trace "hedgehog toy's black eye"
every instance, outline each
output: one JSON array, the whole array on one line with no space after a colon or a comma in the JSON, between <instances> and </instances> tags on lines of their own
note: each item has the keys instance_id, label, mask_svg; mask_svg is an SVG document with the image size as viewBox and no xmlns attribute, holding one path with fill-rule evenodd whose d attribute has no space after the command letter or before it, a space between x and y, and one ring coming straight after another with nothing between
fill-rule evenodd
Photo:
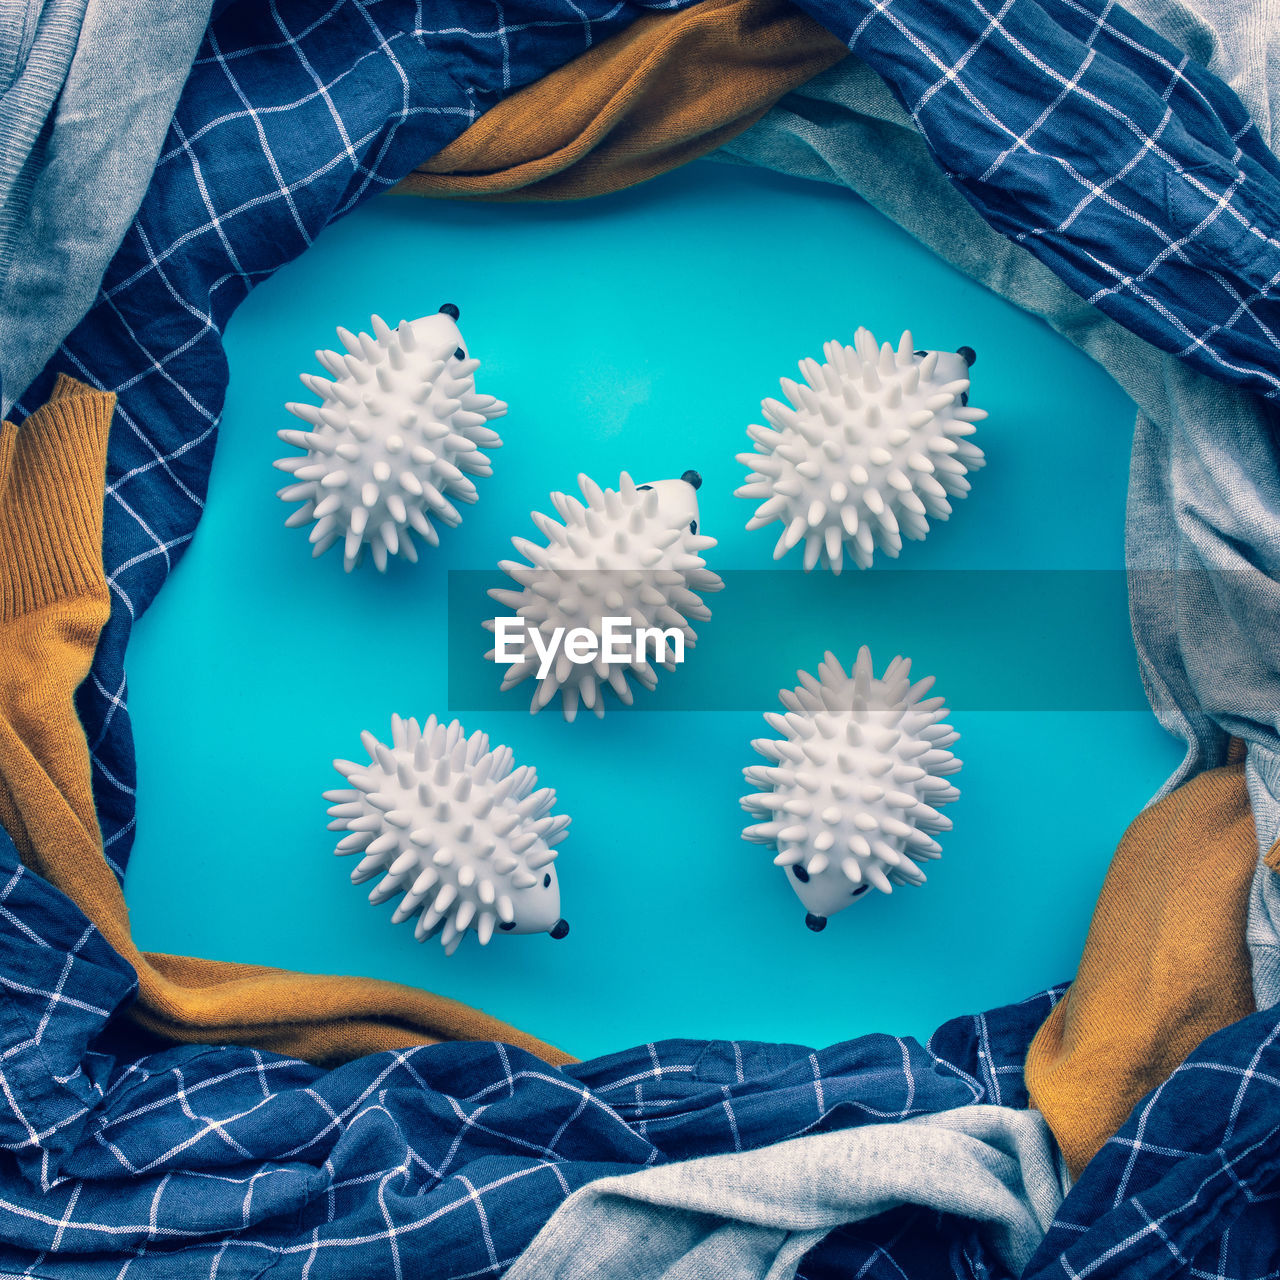
<instances>
[{"instance_id":1,"label":"hedgehog toy's black eye","mask_svg":"<svg viewBox=\"0 0 1280 1280\"><path fill-rule=\"evenodd\" d=\"M637 486L637 491L644 491L653 489L651 484L647 484Z\"/></svg>"},{"instance_id":2,"label":"hedgehog toy's black eye","mask_svg":"<svg viewBox=\"0 0 1280 1280\"><path fill-rule=\"evenodd\" d=\"M802 883L807 883L810 878L808 871L802 865L795 865L792 869L796 879Z\"/></svg>"},{"instance_id":3,"label":"hedgehog toy's black eye","mask_svg":"<svg viewBox=\"0 0 1280 1280\"><path fill-rule=\"evenodd\" d=\"M928 354L926 350L916 350L913 352L913 356L922 358Z\"/></svg>"},{"instance_id":4,"label":"hedgehog toy's black eye","mask_svg":"<svg viewBox=\"0 0 1280 1280\"><path fill-rule=\"evenodd\" d=\"M698 522L695 520L690 522L689 529L692 534L696 535L698 531Z\"/></svg>"},{"instance_id":5,"label":"hedgehog toy's black eye","mask_svg":"<svg viewBox=\"0 0 1280 1280\"><path fill-rule=\"evenodd\" d=\"M462 360L466 360L466 352L462 347L458 347L453 354L455 359Z\"/></svg>"},{"instance_id":6,"label":"hedgehog toy's black eye","mask_svg":"<svg viewBox=\"0 0 1280 1280\"><path fill-rule=\"evenodd\" d=\"M511 921L509 922L502 922L499 924L499 928L504 931L510 931L514 929L516 925L516 921Z\"/></svg>"},{"instance_id":7,"label":"hedgehog toy's black eye","mask_svg":"<svg viewBox=\"0 0 1280 1280\"><path fill-rule=\"evenodd\" d=\"M546 888L550 887L551 883L551 874L547 873L544 877L543 883L543 887Z\"/></svg>"},{"instance_id":8,"label":"hedgehog toy's black eye","mask_svg":"<svg viewBox=\"0 0 1280 1280\"><path fill-rule=\"evenodd\" d=\"M868 891L869 886L864 884L858 887L853 890L852 897L857 897Z\"/></svg>"},{"instance_id":9,"label":"hedgehog toy's black eye","mask_svg":"<svg viewBox=\"0 0 1280 1280\"><path fill-rule=\"evenodd\" d=\"M960 393L960 402L962 406L967 406L969 399L968 391Z\"/></svg>"}]
</instances>

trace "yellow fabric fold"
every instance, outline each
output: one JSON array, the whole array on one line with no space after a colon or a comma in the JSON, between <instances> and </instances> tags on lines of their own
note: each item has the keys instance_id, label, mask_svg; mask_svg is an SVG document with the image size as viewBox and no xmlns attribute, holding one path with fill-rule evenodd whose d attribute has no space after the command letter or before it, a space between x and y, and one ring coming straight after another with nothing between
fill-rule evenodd
<instances>
[{"instance_id":1,"label":"yellow fabric fold","mask_svg":"<svg viewBox=\"0 0 1280 1280\"><path fill-rule=\"evenodd\" d=\"M123 891L104 859L91 790L89 749L72 700L87 673L110 610L101 552L107 438L115 399L64 376L48 401L19 427L7 422L0 429L0 818L27 865L71 898L138 973L139 996L129 1015L152 1033L180 1042L246 1044L328 1065L376 1051L450 1040L500 1040L520 1046L557 1065L571 1060L566 1054L464 1004L416 988L367 978L311 975L263 967L140 952L133 942Z\"/></svg>"},{"instance_id":2,"label":"yellow fabric fold","mask_svg":"<svg viewBox=\"0 0 1280 1280\"><path fill-rule=\"evenodd\" d=\"M490 109L449 146L426 162L395 189L403 193L440 197L536 200L567 200L602 194L639 183L714 150L759 119L783 95L839 61L848 51L842 42L784 0L705 0L682 11L643 16L629 27Z\"/></svg>"},{"instance_id":3,"label":"yellow fabric fold","mask_svg":"<svg viewBox=\"0 0 1280 1280\"><path fill-rule=\"evenodd\" d=\"M1245 930L1250 886L1258 855L1242 763L1237 761L1194 778L1137 817L1120 842L1095 909L1075 982L1033 1039L1025 1066L1031 1105L1043 1113L1075 1177L1122 1125L1141 1098L1162 1082L1206 1037L1255 1011Z\"/></svg>"}]
</instances>

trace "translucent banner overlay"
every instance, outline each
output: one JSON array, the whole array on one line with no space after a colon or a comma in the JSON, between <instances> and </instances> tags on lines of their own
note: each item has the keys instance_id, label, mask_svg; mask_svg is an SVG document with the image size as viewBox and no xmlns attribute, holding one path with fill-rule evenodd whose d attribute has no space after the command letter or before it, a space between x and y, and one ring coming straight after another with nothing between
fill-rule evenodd
<instances>
[{"instance_id":1,"label":"translucent banner overlay","mask_svg":"<svg viewBox=\"0 0 1280 1280\"><path fill-rule=\"evenodd\" d=\"M693 622L698 639L676 671L658 670L658 686L651 692L634 684L634 711L760 711L775 708L778 688L795 685L795 669L814 670L828 648L848 667L862 644L869 645L878 672L896 653L911 657L917 674L937 676L937 690L954 710L1027 711L1146 711L1130 629L1125 572L1117 570L979 571L876 571L844 574L730 570L722 573L725 589L704 599L714 615L708 622ZM488 597L488 588L514 585L497 571L451 571L448 576L449 712L526 710L535 690L533 677L505 693L499 689L507 668L483 657L494 645L483 621L512 613ZM608 691L606 709L620 707ZM557 699L544 714L559 715Z\"/></svg>"}]
</instances>

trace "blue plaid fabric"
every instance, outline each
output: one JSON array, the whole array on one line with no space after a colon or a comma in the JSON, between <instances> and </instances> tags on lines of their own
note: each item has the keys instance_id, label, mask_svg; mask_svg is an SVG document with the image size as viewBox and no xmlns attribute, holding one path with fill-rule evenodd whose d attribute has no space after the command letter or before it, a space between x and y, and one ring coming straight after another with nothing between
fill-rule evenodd
<instances>
[{"instance_id":1,"label":"blue plaid fabric","mask_svg":"<svg viewBox=\"0 0 1280 1280\"><path fill-rule=\"evenodd\" d=\"M11 842L0 832L0 988L0 1272L68 1280L233 1280L389 1276L458 1280L501 1275L570 1192L596 1177L695 1156L751 1149L805 1133L901 1119L975 1103L1026 1106L1022 1066L1029 1041L1062 992L1058 988L1001 1010L947 1022L927 1042L876 1034L820 1050L790 1045L683 1040L652 1043L559 1071L509 1045L459 1043L377 1054L330 1071L249 1048L186 1046L144 1053L112 1016L132 995L133 975L72 903L20 864ZM1231 1280L1274 1280L1280 1257L1280 1009L1253 1016L1211 1038L1138 1107L1073 1188L1027 1273L1032 1280L1185 1276ZM831 1234L801 1265L802 1280L998 1280L1007 1274L971 1222L905 1207Z\"/></svg>"},{"instance_id":2,"label":"blue plaid fabric","mask_svg":"<svg viewBox=\"0 0 1280 1280\"><path fill-rule=\"evenodd\" d=\"M1086 1168L1025 1273L1029 1280L1148 1280L1168 1276L1212 1280L1268 1280L1280 1273L1280 1008L1258 1013L1212 1036L1136 1108L1125 1125Z\"/></svg>"},{"instance_id":3,"label":"blue plaid fabric","mask_svg":"<svg viewBox=\"0 0 1280 1280\"><path fill-rule=\"evenodd\" d=\"M800 4L884 77L955 185L993 227L1035 254L1072 289L1129 329L1215 378L1240 384L1270 398L1280 397L1280 166L1232 91L1112 0L799 0Z\"/></svg>"},{"instance_id":4,"label":"blue plaid fabric","mask_svg":"<svg viewBox=\"0 0 1280 1280\"><path fill-rule=\"evenodd\" d=\"M979 1102L1026 1105L1021 1064L1031 1037L1058 997L1056 990L995 1013L947 1022L927 1044L878 1034L817 1051L799 1046L681 1040L649 1044L562 1071L500 1043L459 1043L377 1054L330 1071L248 1048L184 1046L143 1055L109 1019L132 992L132 973L67 899L20 865L11 842L0 833L0 947L3 953L0 1072L0 1272L74 1280L239 1280L268 1274L274 1280L385 1276L446 1280L500 1275L571 1191L599 1176L698 1155L741 1150L820 1130L904 1118ZM852 1233L838 1233L817 1251L803 1274L883 1278L1000 1275L972 1223L893 1214Z\"/></svg>"}]
</instances>

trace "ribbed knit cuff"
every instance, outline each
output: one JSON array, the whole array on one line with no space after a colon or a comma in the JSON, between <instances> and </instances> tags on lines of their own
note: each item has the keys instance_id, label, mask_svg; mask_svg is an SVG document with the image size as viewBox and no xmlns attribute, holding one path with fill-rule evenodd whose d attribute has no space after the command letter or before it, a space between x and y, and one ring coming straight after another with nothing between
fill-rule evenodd
<instances>
[{"instance_id":1,"label":"ribbed knit cuff","mask_svg":"<svg viewBox=\"0 0 1280 1280\"><path fill-rule=\"evenodd\" d=\"M102 543L107 438L116 396L95 390L62 375L47 402L19 427L7 422L0 428L0 621L12 619L55 602L105 590Z\"/></svg>"}]
</instances>

